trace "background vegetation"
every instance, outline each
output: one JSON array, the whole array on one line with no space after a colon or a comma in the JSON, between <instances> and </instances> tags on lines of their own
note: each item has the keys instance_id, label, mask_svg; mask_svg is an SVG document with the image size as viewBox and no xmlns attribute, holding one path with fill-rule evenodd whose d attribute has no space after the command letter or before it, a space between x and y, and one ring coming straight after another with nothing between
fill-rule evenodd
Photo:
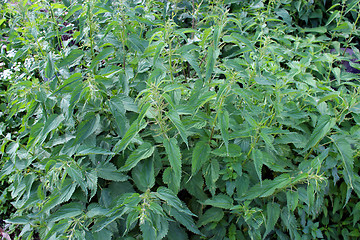
<instances>
[{"instance_id":1,"label":"background vegetation","mask_svg":"<svg viewBox=\"0 0 360 240\"><path fill-rule=\"evenodd\" d=\"M230 239L354 239L360 237L360 178L359 173L360 133L359 59L359 0L282 0L166 1L138 0L108 1L88 0L84 1L65 0L61 1L34 1L2 2L0 21L1 46L0 81L1 188L0 207L1 227L15 239Z\"/></svg>"}]
</instances>

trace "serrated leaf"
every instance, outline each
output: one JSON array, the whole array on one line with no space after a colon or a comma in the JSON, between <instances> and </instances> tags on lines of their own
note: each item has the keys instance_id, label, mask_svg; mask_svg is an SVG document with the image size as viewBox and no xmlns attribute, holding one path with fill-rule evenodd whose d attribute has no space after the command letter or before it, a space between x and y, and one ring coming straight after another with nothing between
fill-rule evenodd
<instances>
[{"instance_id":1,"label":"serrated leaf","mask_svg":"<svg viewBox=\"0 0 360 240\"><path fill-rule=\"evenodd\" d=\"M346 175L345 180L349 186L349 187L353 188L352 181L353 183L353 174L354 176L353 167L354 162L353 155L353 151L351 147L351 144L346 140L346 136L339 135L335 135L331 137L333 141L336 148L340 154L340 158L343 162Z\"/></svg>"},{"instance_id":2,"label":"serrated leaf","mask_svg":"<svg viewBox=\"0 0 360 240\"><path fill-rule=\"evenodd\" d=\"M218 121L221 134L222 137L228 154L229 152L229 117L229 113L225 109L221 111L220 110L218 117Z\"/></svg>"},{"instance_id":3,"label":"serrated leaf","mask_svg":"<svg viewBox=\"0 0 360 240\"><path fill-rule=\"evenodd\" d=\"M132 170L132 178L136 184L137 188L144 192L148 189L150 189L155 185L154 168L153 159L150 158L142 161L137 164Z\"/></svg>"},{"instance_id":4,"label":"serrated leaf","mask_svg":"<svg viewBox=\"0 0 360 240\"><path fill-rule=\"evenodd\" d=\"M304 151L306 151L311 148L315 146L319 142L326 136L335 124L336 120L327 115L322 115L318 120L316 126L311 135L304 149Z\"/></svg>"},{"instance_id":5,"label":"serrated leaf","mask_svg":"<svg viewBox=\"0 0 360 240\"><path fill-rule=\"evenodd\" d=\"M51 54L49 53L47 57L47 60L44 72L44 76L49 79L54 76L55 72L55 68L53 60Z\"/></svg>"},{"instance_id":6,"label":"serrated leaf","mask_svg":"<svg viewBox=\"0 0 360 240\"><path fill-rule=\"evenodd\" d=\"M140 224L140 228L142 233L142 239L145 240L152 240L157 239L156 236L156 230L153 225L149 220L145 220L144 222Z\"/></svg>"},{"instance_id":7,"label":"serrated leaf","mask_svg":"<svg viewBox=\"0 0 360 240\"><path fill-rule=\"evenodd\" d=\"M75 156L95 155L97 154L100 155L112 155L116 154L108 150L98 147L90 147L85 145L81 145L83 146L79 147L77 152Z\"/></svg>"},{"instance_id":8,"label":"serrated leaf","mask_svg":"<svg viewBox=\"0 0 360 240\"><path fill-rule=\"evenodd\" d=\"M89 68L92 69L96 66L98 62L106 58L111 54L114 53L114 48L112 47L107 47L105 48L93 59Z\"/></svg>"},{"instance_id":9,"label":"serrated leaf","mask_svg":"<svg viewBox=\"0 0 360 240\"><path fill-rule=\"evenodd\" d=\"M179 133L182 139L186 144L188 147L187 132L182 122L178 113L174 110L170 110L167 114L167 115L171 121L175 126Z\"/></svg>"},{"instance_id":10,"label":"serrated leaf","mask_svg":"<svg viewBox=\"0 0 360 240\"><path fill-rule=\"evenodd\" d=\"M155 149L155 147L150 144L151 143L146 142L141 145L134 151L132 152L126 161L124 166L120 168L120 171L128 171L135 167L138 162L151 156L153 153Z\"/></svg>"},{"instance_id":11,"label":"serrated leaf","mask_svg":"<svg viewBox=\"0 0 360 240\"><path fill-rule=\"evenodd\" d=\"M218 222L224 217L224 213L222 209L214 207L213 207L209 209L199 218L198 225L200 227L212 222Z\"/></svg>"},{"instance_id":12,"label":"serrated leaf","mask_svg":"<svg viewBox=\"0 0 360 240\"><path fill-rule=\"evenodd\" d=\"M188 62L195 71L197 75L200 78L198 79L202 79L202 76L201 71L194 55L194 54L187 52L183 52L182 54L181 52L181 57Z\"/></svg>"},{"instance_id":13,"label":"serrated leaf","mask_svg":"<svg viewBox=\"0 0 360 240\"><path fill-rule=\"evenodd\" d=\"M138 132L142 129L146 127L147 124L143 120L147 111L148 111L150 107L150 103L147 103L142 106L142 107L138 117L131 125L127 132L125 134L121 141L117 143L114 147L114 152L117 153L124 150L128 145L135 137Z\"/></svg>"},{"instance_id":14,"label":"serrated leaf","mask_svg":"<svg viewBox=\"0 0 360 240\"><path fill-rule=\"evenodd\" d=\"M260 184L262 184L262 168L264 163L263 156L262 152L258 149L254 149L252 152L252 157L253 159L256 172L260 181Z\"/></svg>"},{"instance_id":15,"label":"serrated leaf","mask_svg":"<svg viewBox=\"0 0 360 240\"><path fill-rule=\"evenodd\" d=\"M83 121L79 124L76 134L76 137L72 145L73 146L74 146L79 143L83 142L86 138L93 134L98 128L100 124L100 116L97 114L96 116L95 113L90 113L85 116Z\"/></svg>"},{"instance_id":16,"label":"serrated leaf","mask_svg":"<svg viewBox=\"0 0 360 240\"><path fill-rule=\"evenodd\" d=\"M274 228L280 216L280 205L276 203L272 202L269 202L267 205L267 216L266 227L266 231L264 235L264 237L268 235Z\"/></svg>"},{"instance_id":17,"label":"serrated leaf","mask_svg":"<svg viewBox=\"0 0 360 240\"><path fill-rule=\"evenodd\" d=\"M52 213L49 219L51 221L56 222L63 219L67 218L67 219L75 217L83 213L83 208L84 210L83 204L75 202L71 202L73 203L69 203L62 206L54 213Z\"/></svg>"},{"instance_id":18,"label":"serrated leaf","mask_svg":"<svg viewBox=\"0 0 360 240\"><path fill-rule=\"evenodd\" d=\"M287 191L286 193L287 205L288 209L291 209L289 210L294 211L296 208L298 204L299 198L299 193L296 191Z\"/></svg>"},{"instance_id":19,"label":"serrated leaf","mask_svg":"<svg viewBox=\"0 0 360 240\"><path fill-rule=\"evenodd\" d=\"M346 4L347 8L347 9L344 14L343 16L344 16L354 8L360 1L360 0L352 0L351 2Z\"/></svg>"},{"instance_id":20,"label":"serrated leaf","mask_svg":"<svg viewBox=\"0 0 360 240\"><path fill-rule=\"evenodd\" d=\"M166 138L163 143L170 163L170 165L173 170L175 174L176 179L174 180L178 188L180 187L181 175L181 164L182 166L180 149L179 147L176 139L174 138L169 138L171 139Z\"/></svg>"},{"instance_id":21,"label":"serrated leaf","mask_svg":"<svg viewBox=\"0 0 360 240\"><path fill-rule=\"evenodd\" d=\"M189 209L182 204L181 200L177 197L175 193L169 189L165 187L159 187L156 193L156 196L167 203L168 205L173 207L179 211L190 215L195 216Z\"/></svg>"},{"instance_id":22,"label":"serrated leaf","mask_svg":"<svg viewBox=\"0 0 360 240\"><path fill-rule=\"evenodd\" d=\"M328 20L326 24L324 25L327 26L333 21L333 20L339 16L340 16L340 12L337 10L335 10L331 15Z\"/></svg>"},{"instance_id":23,"label":"serrated leaf","mask_svg":"<svg viewBox=\"0 0 360 240\"><path fill-rule=\"evenodd\" d=\"M202 234L196 226L191 216L183 212L179 212L177 209L170 207L165 207L165 211L167 212L177 220L177 222L178 222L184 226L190 231L196 234L201 235L203 235Z\"/></svg>"},{"instance_id":24,"label":"serrated leaf","mask_svg":"<svg viewBox=\"0 0 360 240\"><path fill-rule=\"evenodd\" d=\"M98 177L100 177L107 180L116 181L124 181L128 179L128 177L118 171L115 165L109 162L107 163L102 164L96 168Z\"/></svg>"},{"instance_id":25,"label":"serrated leaf","mask_svg":"<svg viewBox=\"0 0 360 240\"><path fill-rule=\"evenodd\" d=\"M212 46L211 45L208 49L206 61L207 62L206 66L205 81L208 82L210 80L215 67L216 59L217 58L214 47Z\"/></svg>"},{"instance_id":26,"label":"serrated leaf","mask_svg":"<svg viewBox=\"0 0 360 240\"><path fill-rule=\"evenodd\" d=\"M84 51L79 49L75 49L71 51L69 55L64 58L59 64L56 65L60 68L61 68L65 66L69 66L68 67L72 66L72 65L77 63L83 56L84 55Z\"/></svg>"},{"instance_id":27,"label":"serrated leaf","mask_svg":"<svg viewBox=\"0 0 360 240\"><path fill-rule=\"evenodd\" d=\"M216 150L211 151L211 153L217 156L224 157L238 157L242 155L242 148L239 146L235 144L229 144L228 148L228 152L225 146L223 146L220 148L214 149Z\"/></svg>"},{"instance_id":28,"label":"serrated leaf","mask_svg":"<svg viewBox=\"0 0 360 240\"><path fill-rule=\"evenodd\" d=\"M201 141L199 142L197 142L193 151L192 156L192 175L195 175L201 168L204 163L207 162L210 154L211 149L209 144L207 142Z\"/></svg>"},{"instance_id":29,"label":"serrated leaf","mask_svg":"<svg viewBox=\"0 0 360 240\"><path fill-rule=\"evenodd\" d=\"M79 184L83 191L86 193L86 189L87 189L86 183L82 172L80 167L73 163L69 164L71 165L66 165L65 170L66 168L66 171L73 180L74 182Z\"/></svg>"},{"instance_id":30,"label":"serrated leaf","mask_svg":"<svg viewBox=\"0 0 360 240\"><path fill-rule=\"evenodd\" d=\"M210 205L214 207L220 208L229 209L232 207L233 207L233 199L229 196L224 194L220 194L215 196L211 199L209 199L204 202L205 205Z\"/></svg>"},{"instance_id":31,"label":"serrated leaf","mask_svg":"<svg viewBox=\"0 0 360 240\"><path fill-rule=\"evenodd\" d=\"M54 114L49 117L46 121L41 130L40 131L40 127L43 125L36 124L33 130L32 128L31 130L28 144L33 147L37 144L42 145L45 140L50 132L58 127L63 120L65 119L63 115L58 115Z\"/></svg>"}]
</instances>

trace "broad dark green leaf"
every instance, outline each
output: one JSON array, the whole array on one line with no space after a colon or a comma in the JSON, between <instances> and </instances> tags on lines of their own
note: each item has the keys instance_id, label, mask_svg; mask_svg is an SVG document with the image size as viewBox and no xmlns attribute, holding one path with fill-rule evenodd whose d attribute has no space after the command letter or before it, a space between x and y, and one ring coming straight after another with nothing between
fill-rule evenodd
<instances>
[{"instance_id":1,"label":"broad dark green leaf","mask_svg":"<svg viewBox=\"0 0 360 240\"><path fill-rule=\"evenodd\" d=\"M340 159L341 159L344 165L344 167L345 173L347 177L344 179L346 180L349 187L353 188L352 181L353 183L353 177L354 171L353 167L354 163L353 152L351 145L347 140L346 141L347 137L346 135L335 135L331 137L333 141L336 148L340 155Z\"/></svg>"},{"instance_id":2,"label":"broad dark green leaf","mask_svg":"<svg viewBox=\"0 0 360 240\"><path fill-rule=\"evenodd\" d=\"M76 133L76 137L72 145L74 146L75 145L79 143L82 143L85 139L91 135L99 128L100 124L100 116L95 114L96 113L88 113L84 118L84 119L79 125L77 129L78 129Z\"/></svg>"},{"instance_id":3,"label":"broad dark green leaf","mask_svg":"<svg viewBox=\"0 0 360 240\"><path fill-rule=\"evenodd\" d=\"M134 151L133 151L127 159L124 166L122 167L121 167L120 171L128 171L135 167L138 162L151 156L153 153L155 149L156 148L149 143L150 142L146 142L141 145Z\"/></svg>"},{"instance_id":4,"label":"broad dark green leaf","mask_svg":"<svg viewBox=\"0 0 360 240\"><path fill-rule=\"evenodd\" d=\"M84 55L84 51L79 49L75 49L73 50L72 50L68 56L67 56L58 64L56 65L60 68L65 67L65 66L70 67L75 64L79 61L81 60L81 59Z\"/></svg>"},{"instance_id":5,"label":"broad dark green leaf","mask_svg":"<svg viewBox=\"0 0 360 240\"><path fill-rule=\"evenodd\" d=\"M210 153L211 149L208 143L203 141L199 141L201 142L197 142L193 151L192 158L192 175L195 175L201 168L206 161L207 163Z\"/></svg>"},{"instance_id":6,"label":"broad dark green leaf","mask_svg":"<svg viewBox=\"0 0 360 240\"><path fill-rule=\"evenodd\" d=\"M316 126L311 135L304 149L304 151L306 151L311 148L318 144L329 132L335 124L335 119L327 115L322 115L318 120Z\"/></svg>"},{"instance_id":7,"label":"broad dark green leaf","mask_svg":"<svg viewBox=\"0 0 360 240\"><path fill-rule=\"evenodd\" d=\"M103 49L102 50L97 56L96 54L96 56L92 61L89 68L92 69L97 65L99 61L106 59L107 57L113 53L114 53L114 48L112 47L107 47Z\"/></svg>"},{"instance_id":8,"label":"broad dark green leaf","mask_svg":"<svg viewBox=\"0 0 360 240\"><path fill-rule=\"evenodd\" d=\"M213 207L209 209L199 218L198 225L200 227L212 222L218 222L224 217L224 213L222 209L214 207Z\"/></svg>"},{"instance_id":9,"label":"broad dark green leaf","mask_svg":"<svg viewBox=\"0 0 360 240\"><path fill-rule=\"evenodd\" d=\"M115 165L109 162L108 163L102 164L96 168L97 172L97 175L102 178L107 180L118 181L124 181L128 179L128 177L118 171Z\"/></svg>"},{"instance_id":10,"label":"broad dark green leaf","mask_svg":"<svg viewBox=\"0 0 360 240\"><path fill-rule=\"evenodd\" d=\"M178 131L182 139L186 144L188 147L187 132L181 120L179 114L175 111L177 110L170 110L167 114L167 115L173 124L174 124Z\"/></svg>"},{"instance_id":11,"label":"broad dark green leaf","mask_svg":"<svg viewBox=\"0 0 360 240\"><path fill-rule=\"evenodd\" d=\"M218 117L218 122L221 134L222 137L228 154L229 152L229 112L224 109L220 111Z\"/></svg>"},{"instance_id":12,"label":"broad dark green leaf","mask_svg":"<svg viewBox=\"0 0 360 240\"><path fill-rule=\"evenodd\" d=\"M204 202L205 205L210 205L214 207L220 208L229 209L233 206L233 199L229 196L224 194L220 194L215 196L211 199L209 199Z\"/></svg>"},{"instance_id":13,"label":"broad dark green leaf","mask_svg":"<svg viewBox=\"0 0 360 240\"><path fill-rule=\"evenodd\" d=\"M131 125L127 132L126 132L124 136L114 147L114 152L117 153L124 150L128 145L135 137L137 133L141 130L146 127L146 123L143 120L147 111L148 111L150 107L150 103L147 103L142 106L142 107L138 117Z\"/></svg>"},{"instance_id":14,"label":"broad dark green leaf","mask_svg":"<svg viewBox=\"0 0 360 240\"><path fill-rule=\"evenodd\" d=\"M215 67L216 60L217 56L215 50L213 46L210 46L208 49L206 61L207 62L206 66L205 81L207 82L211 79L213 71L214 71Z\"/></svg>"},{"instance_id":15,"label":"broad dark green leaf","mask_svg":"<svg viewBox=\"0 0 360 240\"><path fill-rule=\"evenodd\" d=\"M83 213L84 208L83 204L77 202L74 202L63 205L59 210L58 210L54 213L52 213L49 220L55 222L67 218L73 218Z\"/></svg>"},{"instance_id":16,"label":"broad dark green leaf","mask_svg":"<svg viewBox=\"0 0 360 240\"><path fill-rule=\"evenodd\" d=\"M280 205L276 203L272 202L269 202L267 205L267 212L266 227L266 231L264 235L265 236L267 236L274 228L280 216Z\"/></svg>"},{"instance_id":17,"label":"broad dark green leaf","mask_svg":"<svg viewBox=\"0 0 360 240\"><path fill-rule=\"evenodd\" d=\"M166 139L168 138L166 138L163 143L171 166L175 174L176 179L174 179L175 182L178 187L180 187L181 175L181 168L182 164L181 157L180 149L178 145L177 140L174 138Z\"/></svg>"}]
</instances>

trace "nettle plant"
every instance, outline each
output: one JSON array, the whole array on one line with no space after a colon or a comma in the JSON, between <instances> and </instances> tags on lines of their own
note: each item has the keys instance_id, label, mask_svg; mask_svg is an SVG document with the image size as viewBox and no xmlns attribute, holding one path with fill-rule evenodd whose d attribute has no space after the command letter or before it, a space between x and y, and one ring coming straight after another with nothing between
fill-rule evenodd
<instances>
[{"instance_id":1,"label":"nettle plant","mask_svg":"<svg viewBox=\"0 0 360 240\"><path fill-rule=\"evenodd\" d=\"M16 209L7 220L16 239L273 239L351 238L359 236L360 192L359 162L360 118L360 104L358 76L341 65L345 62L358 69L356 61L360 56L355 44L359 35L356 25L359 14L359 1L169 1L67 1L59 2L38 1L4 4L1 32L6 38L1 51L2 120L0 133L2 137L0 180L8 182L5 190L11 197L11 206ZM347 57L345 48L352 50L353 55Z\"/></svg>"}]
</instances>

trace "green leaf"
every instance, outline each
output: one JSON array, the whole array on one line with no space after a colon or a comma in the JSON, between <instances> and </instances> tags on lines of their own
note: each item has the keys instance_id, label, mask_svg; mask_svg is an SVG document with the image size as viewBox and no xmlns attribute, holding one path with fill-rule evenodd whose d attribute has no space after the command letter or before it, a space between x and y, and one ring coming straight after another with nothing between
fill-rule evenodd
<instances>
[{"instance_id":1,"label":"green leaf","mask_svg":"<svg viewBox=\"0 0 360 240\"><path fill-rule=\"evenodd\" d=\"M114 153L108 150L98 147L90 147L83 145L80 147L79 148L77 154L75 156L95 155L97 154L100 155L114 155Z\"/></svg>"},{"instance_id":2,"label":"green leaf","mask_svg":"<svg viewBox=\"0 0 360 240\"><path fill-rule=\"evenodd\" d=\"M196 216L186 207L182 204L181 200L177 197L175 193L169 189L165 187L159 187L156 193L156 196L167 203L168 205L173 207L179 211L179 212L183 212L189 215Z\"/></svg>"},{"instance_id":3,"label":"green leaf","mask_svg":"<svg viewBox=\"0 0 360 240\"><path fill-rule=\"evenodd\" d=\"M124 181L128 179L128 177L118 171L115 165L109 162L107 163L102 164L96 168L98 177L100 177L107 180L116 181Z\"/></svg>"},{"instance_id":4,"label":"green leaf","mask_svg":"<svg viewBox=\"0 0 360 240\"><path fill-rule=\"evenodd\" d=\"M211 199L209 199L204 202L205 205L210 205L214 207L220 208L229 209L232 207L233 207L233 199L229 196L224 194L220 194L215 196Z\"/></svg>"},{"instance_id":5,"label":"green leaf","mask_svg":"<svg viewBox=\"0 0 360 240\"><path fill-rule=\"evenodd\" d=\"M304 151L306 151L311 148L318 144L329 132L335 124L336 120L327 115L322 115L318 120L316 126L311 135L304 149Z\"/></svg>"},{"instance_id":6,"label":"green leaf","mask_svg":"<svg viewBox=\"0 0 360 240\"><path fill-rule=\"evenodd\" d=\"M243 196L242 200L250 200L254 199L258 197L267 197L273 194L278 189L284 188L286 187L293 182L295 182L290 176L289 174L283 174L273 179L275 180L271 180L265 179L267 180L262 181L262 184L257 184L248 190L244 196Z\"/></svg>"},{"instance_id":7,"label":"green leaf","mask_svg":"<svg viewBox=\"0 0 360 240\"><path fill-rule=\"evenodd\" d=\"M83 8L83 6L81 5L75 5L73 6L69 9L67 14L64 18L64 22L65 21L68 19L78 11L82 10Z\"/></svg>"},{"instance_id":8,"label":"green leaf","mask_svg":"<svg viewBox=\"0 0 360 240\"><path fill-rule=\"evenodd\" d=\"M324 25L327 26L334 20L334 19L339 17L340 16L340 12L337 10L335 10L331 15L328 20L326 24Z\"/></svg>"},{"instance_id":9,"label":"green leaf","mask_svg":"<svg viewBox=\"0 0 360 240\"><path fill-rule=\"evenodd\" d=\"M178 113L174 110L170 110L167 114L167 115L173 124L174 124L178 131L181 137L188 147L187 132L182 122Z\"/></svg>"},{"instance_id":10,"label":"green leaf","mask_svg":"<svg viewBox=\"0 0 360 240\"><path fill-rule=\"evenodd\" d=\"M181 175L181 164L182 166L180 149L179 147L176 139L174 138L169 138L171 139L166 138L163 143L171 166L175 174L175 179L174 180L178 188L180 187Z\"/></svg>"},{"instance_id":11,"label":"green leaf","mask_svg":"<svg viewBox=\"0 0 360 240\"><path fill-rule=\"evenodd\" d=\"M349 186L349 187L353 188L353 177L354 173L353 168L354 163L353 152L351 145L347 140L347 136L341 135L335 135L330 138L332 139L337 150L340 154L340 157L344 165L345 173L345 180Z\"/></svg>"},{"instance_id":12,"label":"green leaf","mask_svg":"<svg viewBox=\"0 0 360 240\"><path fill-rule=\"evenodd\" d=\"M73 146L74 146L79 143L82 143L85 139L91 135L99 128L100 124L100 117L99 115L92 112L87 114L86 115L83 121L79 124L75 139L72 145Z\"/></svg>"},{"instance_id":13,"label":"green leaf","mask_svg":"<svg viewBox=\"0 0 360 240\"><path fill-rule=\"evenodd\" d=\"M347 9L344 14L343 16L344 16L354 8L360 1L360 0L352 0L351 2L346 4L347 8Z\"/></svg>"},{"instance_id":14,"label":"green leaf","mask_svg":"<svg viewBox=\"0 0 360 240\"><path fill-rule=\"evenodd\" d=\"M142 106L142 107L138 117L131 125L127 132L125 134L121 141L117 143L114 147L114 152L117 153L124 150L128 145L135 137L138 132L142 129L146 127L147 124L143 121L143 117L144 118L146 113L150 107L150 103L147 103Z\"/></svg>"},{"instance_id":15,"label":"green leaf","mask_svg":"<svg viewBox=\"0 0 360 240\"><path fill-rule=\"evenodd\" d=\"M276 203L272 202L269 202L267 205L267 216L266 227L266 231L264 235L264 237L268 235L272 230L274 230L275 225L277 222L280 216L280 205Z\"/></svg>"},{"instance_id":16,"label":"green leaf","mask_svg":"<svg viewBox=\"0 0 360 240\"><path fill-rule=\"evenodd\" d=\"M287 205L288 209L291 209L289 210L294 211L296 208L298 204L299 198L299 193L296 191L287 191L286 193Z\"/></svg>"},{"instance_id":17,"label":"green leaf","mask_svg":"<svg viewBox=\"0 0 360 240\"><path fill-rule=\"evenodd\" d=\"M63 115L58 115L54 114L49 117L46 121L42 129L40 130L41 125L36 124L34 128L35 129L31 129L30 136L27 144L33 147L37 144L41 146L46 139L48 134L53 130L57 128L64 119L65 119Z\"/></svg>"},{"instance_id":18,"label":"green leaf","mask_svg":"<svg viewBox=\"0 0 360 240\"><path fill-rule=\"evenodd\" d=\"M201 235L202 235L198 228L196 226L191 216L183 212L181 212L174 208L170 207L165 207L165 211L167 212L176 219L179 223L183 225L190 231L196 234Z\"/></svg>"},{"instance_id":19,"label":"green leaf","mask_svg":"<svg viewBox=\"0 0 360 240\"><path fill-rule=\"evenodd\" d=\"M224 110L222 110L221 112L220 110L218 117L218 121L220 129L221 134L228 154L229 152L229 115L228 111Z\"/></svg>"},{"instance_id":20,"label":"green leaf","mask_svg":"<svg viewBox=\"0 0 360 240\"><path fill-rule=\"evenodd\" d=\"M182 52L181 55L182 58L188 62L195 71L197 75L200 78L198 79L202 79L202 76L201 71L198 64L196 60L196 57L190 52Z\"/></svg>"},{"instance_id":21,"label":"green leaf","mask_svg":"<svg viewBox=\"0 0 360 240\"><path fill-rule=\"evenodd\" d=\"M261 184L262 184L262 167L264 163L263 155L261 151L258 149L254 149L252 152L252 156L254 163L255 169Z\"/></svg>"},{"instance_id":22,"label":"green leaf","mask_svg":"<svg viewBox=\"0 0 360 240\"><path fill-rule=\"evenodd\" d=\"M137 188L144 192L152 188L155 184L154 170L154 166L153 159L149 158L149 159L144 160L139 163L133 168L132 173L132 178L136 184Z\"/></svg>"},{"instance_id":23,"label":"green leaf","mask_svg":"<svg viewBox=\"0 0 360 240\"><path fill-rule=\"evenodd\" d=\"M83 173L82 172L80 167L73 163L69 164L71 165L66 165L66 171L73 180L74 182L79 184L83 191L86 193L86 188L87 188Z\"/></svg>"},{"instance_id":24,"label":"green leaf","mask_svg":"<svg viewBox=\"0 0 360 240\"><path fill-rule=\"evenodd\" d=\"M51 55L50 52L47 56L47 60L44 73L44 76L49 79L53 77L55 73L55 68L53 60Z\"/></svg>"},{"instance_id":25,"label":"green leaf","mask_svg":"<svg viewBox=\"0 0 360 240\"><path fill-rule=\"evenodd\" d=\"M213 207L209 209L199 218L198 225L200 227L212 222L218 222L224 217L224 213L222 209L214 207Z\"/></svg>"},{"instance_id":26,"label":"green leaf","mask_svg":"<svg viewBox=\"0 0 360 240\"><path fill-rule=\"evenodd\" d=\"M206 68L205 79L206 83L207 81L208 83L211 78L212 74L214 70L216 61L217 55L213 46L210 46L208 49L206 61L207 63Z\"/></svg>"},{"instance_id":27,"label":"green leaf","mask_svg":"<svg viewBox=\"0 0 360 240\"><path fill-rule=\"evenodd\" d=\"M211 153L217 156L224 157L238 157L242 155L242 148L239 146L235 144L229 144L228 148L228 152L225 146L223 146L212 151Z\"/></svg>"},{"instance_id":28,"label":"green leaf","mask_svg":"<svg viewBox=\"0 0 360 240\"><path fill-rule=\"evenodd\" d=\"M140 224L140 228L142 233L142 239L145 240L153 240L157 239L156 236L156 230L151 222L152 221L146 220L144 222Z\"/></svg>"},{"instance_id":29,"label":"green leaf","mask_svg":"<svg viewBox=\"0 0 360 240\"><path fill-rule=\"evenodd\" d=\"M75 49L71 51L69 55L64 58L61 62L56 65L60 68L67 66L68 67L73 66L73 65L78 63L84 55L84 51L79 49Z\"/></svg>"},{"instance_id":30,"label":"green leaf","mask_svg":"<svg viewBox=\"0 0 360 240\"><path fill-rule=\"evenodd\" d=\"M153 153L155 149L156 148L149 143L150 142L146 142L141 145L134 151L132 152L126 161L124 166L120 168L120 171L128 171L135 167L138 162L143 159L145 159L151 156Z\"/></svg>"},{"instance_id":31,"label":"green leaf","mask_svg":"<svg viewBox=\"0 0 360 240\"><path fill-rule=\"evenodd\" d=\"M73 202L64 205L54 213L51 214L49 220L55 222L60 221L58 220L73 218L81 214L82 214L84 209L83 204L75 202Z\"/></svg>"},{"instance_id":32,"label":"green leaf","mask_svg":"<svg viewBox=\"0 0 360 240\"><path fill-rule=\"evenodd\" d=\"M209 144L208 143L203 141L200 141L196 143L196 144L192 154L192 175L195 175L201 168L204 163L207 162L210 154L211 149Z\"/></svg>"},{"instance_id":33,"label":"green leaf","mask_svg":"<svg viewBox=\"0 0 360 240\"><path fill-rule=\"evenodd\" d=\"M325 27L316 27L314 28L306 28L302 29L302 32L309 32L323 34L327 32L327 28Z\"/></svg>"},{"instance_id":34,"label":"green leaf","mask_svg":"<svg viewBox=\"0 0 360 240\"><path fill-rule=\"evenodd\" d=\"M98 62L106 58L111 54L114 53L114 48L112 47L107 47L105 48L93 59L89 68L92 69L96 66Z\"/></svg>"}]
</instances>

